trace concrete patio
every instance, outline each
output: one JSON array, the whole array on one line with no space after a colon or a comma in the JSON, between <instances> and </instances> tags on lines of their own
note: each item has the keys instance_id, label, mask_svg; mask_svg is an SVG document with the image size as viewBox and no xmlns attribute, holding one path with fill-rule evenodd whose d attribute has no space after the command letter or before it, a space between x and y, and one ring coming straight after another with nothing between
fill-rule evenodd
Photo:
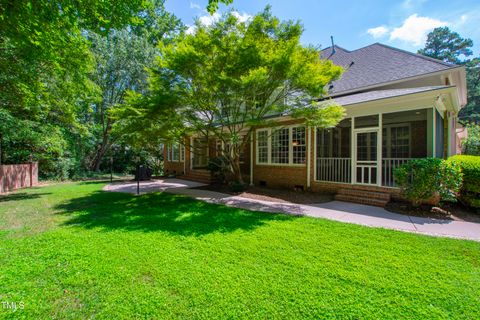
<instances>
[{"instance_id":1,"label":"concrete patio","mask_svg":"<svg viewBox=\"0 0 480 320\"><path fill-rule=\"evenodd\" d=\"M200 183L178 179L164 179L139 183L141 194L153 192L164 192L189 196L203 201L245 209L265 212L301 215L319 218L323 218L342 222L351 223L372 227L383 228L436 236L473 240L480 241L480 224L476 223L450 220L435 219L396 214L379 207L370 206L338 201L319 204L311 204L307 205L290 203L282 203L250 199L217 192L192 188L204 185ZM124 182L110 184L104 187L105 191L136 193L137 189L137 182Z\"/></svg>"}]
</instances>

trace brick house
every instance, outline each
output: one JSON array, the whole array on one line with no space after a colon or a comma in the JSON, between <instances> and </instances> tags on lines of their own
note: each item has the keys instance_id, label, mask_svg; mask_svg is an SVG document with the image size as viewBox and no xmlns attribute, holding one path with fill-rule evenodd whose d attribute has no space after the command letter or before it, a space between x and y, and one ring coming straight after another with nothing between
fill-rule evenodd
<instances>
[{"instance_id":1,"label":"brick house","mask_svg":"<svg viewBox=\"0 0 480 320\"><path fill-rule=\"evenodd\" d=\"M308 127L301 121L285 116L275 117L278 127L256 128L252 138L242 155L242 168L246 181L253 185L320 191L337 192L336 199L383 206L391 197L399 195L393 177L393 169L412 158L433 157L445 158L457 152L456 128L458 111L466 104L466 77L464 68L381 44L376 43L359 49L351 51L335 46L324 49L321 54L324 59L331 59L335 64L345 67L345 72L340 79L330 84L328 90L330 98L345 108L346 116L335 128L323 129ZM191 137L182 144L169 145L164 151L166 173L204 182L211 182L210 174L206 169L208 159L217 155L220 148L215 141L202 138Z\"/></svg>"}]
</instances>

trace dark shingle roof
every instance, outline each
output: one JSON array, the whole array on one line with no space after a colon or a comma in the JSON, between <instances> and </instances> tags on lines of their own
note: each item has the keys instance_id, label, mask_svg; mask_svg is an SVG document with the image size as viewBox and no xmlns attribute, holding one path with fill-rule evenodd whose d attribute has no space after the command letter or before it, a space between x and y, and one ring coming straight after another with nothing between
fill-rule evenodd
<instances>
[{"instance_id":1,"label":"dark shingle roof","mask_svg":"<svg viewBox=\"0 0 480 320\"><path fill-rule=\"evenodd\" d=\"M338 104L343 106L355 104L365 102L408 95L418 93L444 89L452 86L429 86L427 87L408 88L400 89L378 90L365 92L343 96L332 99L325 100L322 102L327 104L331 101Z\"/></svg>"},{"instance_id":2,"label":"dark shingle roof","mask_svg":"<svg viewBox=\"0 0 480 320\"><path fill-rule=\"evenodd\" d=\"M337 95L345 92L389 82L445 70L458 67L435 59L387 46L379 43L375 43L366 47L351 51L335 46L335 53L332 54L332 47L324 49L321 53L321 57L332 60L335 64L344 67L345 71L340 79L333 82L329 90L330 95Z\"/></svg>"}]
</instances>

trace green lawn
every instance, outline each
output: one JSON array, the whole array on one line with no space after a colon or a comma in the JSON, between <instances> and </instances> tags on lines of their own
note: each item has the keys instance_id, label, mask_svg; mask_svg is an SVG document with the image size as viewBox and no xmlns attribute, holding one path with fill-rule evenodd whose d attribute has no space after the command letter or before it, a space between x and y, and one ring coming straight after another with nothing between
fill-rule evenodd
<instances>
[{"instance_id":1,"label":"green lawn","mask_svg":"<svg viewBox=\"0 0 480 320\"><path fill-rule=\"evenodd\" d=\"M14 311L0 307L0 318L28 318L32 319L69 318L159 318L163 319L266 318L300 319L309 318L386 318L421 319L449 318L480 319L480 243L431 237L365 227L311 218L252 212L199 202L188 198L163 194L137 195L101 192L102 182L86 182L55 185L23 191L0 198L0 302L23 302L24 308Z\"/></svg>"}]
</instances>

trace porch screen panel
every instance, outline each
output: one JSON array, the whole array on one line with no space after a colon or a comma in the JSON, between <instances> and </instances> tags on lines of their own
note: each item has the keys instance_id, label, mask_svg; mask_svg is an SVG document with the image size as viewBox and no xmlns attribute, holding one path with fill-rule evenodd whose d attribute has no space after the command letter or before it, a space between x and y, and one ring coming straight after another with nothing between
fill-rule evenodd
<instances>
[{"instance_id":1,"label":"porch screen panel","mask_svg":"<svg viewBox=\"0 0 480 320\"><path fill-rule=\"evenodd\" d=\"M435 153L437 158L443 158L444 150L444 121L439 112L435 109L436 116L435 119L436 122L435 145L436 152Z\"/></svg>"},{"instance_id":2,"label":"porch screen panel","mask_svg":"<svg viewBox=\"0 0 480 320\"><path fill-rule=\"evenodd\" d=\"M318 181L351 183L351 146L351 119L345 119L338 124L337 127L328 129L317 129L316 140L316 180Z\"/></svg>"},{"instance_id":3,"label":"porch screen panel","mask_svg":"<svg viewBox=\"0 0 480 320\"><path fill-rule=\"evenodd\" d=\"M427 156L427 110L425 109L391 113L384 113L382 117L382 160L381 181L383 186L391 187L395 187L394 174L395 169L407 162L412 158L419 158Z\"/></svg>"}]
</instances>

